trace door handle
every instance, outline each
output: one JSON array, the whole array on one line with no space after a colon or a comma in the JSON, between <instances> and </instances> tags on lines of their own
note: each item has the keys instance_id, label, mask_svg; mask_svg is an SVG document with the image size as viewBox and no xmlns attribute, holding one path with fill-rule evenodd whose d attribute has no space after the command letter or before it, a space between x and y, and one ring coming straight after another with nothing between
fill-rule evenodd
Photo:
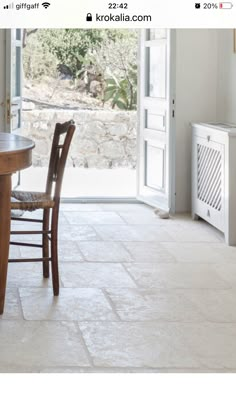
<instances>
[{"instance_id":1,"label":"door handle","mask_svg":"<svg viewBox=\"0 0 236 420\"><path fill-rule=\"evenodd\" d=\"M7 98L6 105L6 116L7 124L10 124L11 120L11 111L10 98Z\"/></svg>"}]
</instances>

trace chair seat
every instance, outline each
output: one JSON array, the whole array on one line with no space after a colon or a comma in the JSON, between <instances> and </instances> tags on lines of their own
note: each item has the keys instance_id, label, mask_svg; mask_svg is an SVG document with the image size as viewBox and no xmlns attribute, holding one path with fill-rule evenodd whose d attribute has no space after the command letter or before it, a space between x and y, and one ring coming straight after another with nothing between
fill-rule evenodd
<instances>
[{"instance_id":1,"label":"chair seat","mask_svg":"<svg viewBox=\"0 0 236 420\"><path fill-rule=\"evenodd\" d=\"M54 206L54 202L51 197L51 196L45 193L38 192L22 191L12 191L12 192L11 196L18 201L12 201L11 204L11 210L33 211L38 209L42 209L53 208Z\"/></svg>"}]
</instances>

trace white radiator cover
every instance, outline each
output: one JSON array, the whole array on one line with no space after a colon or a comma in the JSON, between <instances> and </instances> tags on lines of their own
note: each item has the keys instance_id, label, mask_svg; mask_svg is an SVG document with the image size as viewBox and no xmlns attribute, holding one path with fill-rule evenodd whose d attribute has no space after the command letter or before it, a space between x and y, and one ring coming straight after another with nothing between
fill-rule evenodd
<instances>
[{"instance_id":1,"label":"white radiator cover","mask_svg":"<svg viewBox=\"0 0 236 420\"><path fill-rule=\"evenodd\" d=\"M205 124L192 124L192 213L194 219L200 217L213 225L225 234L225 240L228 245L236 245L236 125L220 123Z\"/></svg>"}]
</instances>

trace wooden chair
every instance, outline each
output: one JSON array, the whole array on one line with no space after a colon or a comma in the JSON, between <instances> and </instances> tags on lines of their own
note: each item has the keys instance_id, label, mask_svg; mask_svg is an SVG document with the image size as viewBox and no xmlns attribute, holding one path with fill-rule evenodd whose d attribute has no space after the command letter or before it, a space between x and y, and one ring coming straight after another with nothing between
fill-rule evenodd
<instances>
[{"instance_id":1,"label":"wooden chair","mask_svg":"<svg viewBox=\"0 0 236 420\"><path fill-rule=\"evenodd\" d=\"M42 258L13 259L9 259L9 262L34 262L39 261L43 263L43 277L49 278L49 261L51 264L53 291L55 296L59 296L59 282L58 259L58 223L60 200L60 196L64 171L69 149L75 129L75 122L72 120L63 124L57 123L55 128L52 145L47 178L46 189L44 193L39 192L13 191L12 196L14 200L11 204L12 213L14 214L14 210L30 211L31 212L40 209L44 210L42 219L35 219L12 216L12 220L16 221L38 223L42 223L42 230L22 231L11 231L11 235L42 235L42 244L37 244L11 241L10 245L16 245L42 248ZM63 142L60 138L65 134ZM48 251L51 247L51 252Z\"/></svg>"}]
</instances>

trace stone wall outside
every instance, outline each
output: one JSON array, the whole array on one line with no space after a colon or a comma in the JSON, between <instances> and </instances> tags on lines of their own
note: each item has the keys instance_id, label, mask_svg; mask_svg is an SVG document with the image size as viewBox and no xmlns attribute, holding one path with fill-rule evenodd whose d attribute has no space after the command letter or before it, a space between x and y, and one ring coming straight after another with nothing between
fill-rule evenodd
<instances>
[{"instance_id":1,"label":"stone wall outside","mask_svg":"<svg viewBox=\"0 0 236 420\"><path fill-rule=\"evenodd\" d=\"M33 154L33 166L48 166L49 157L53 132L56 122L64 122L73 118L77 127L72 143L67 165L69 166L91 168L113 168L124 167L134 169L136 166L136 159L137 113L133 111L95 110L68 110L66 111L46 109L40 110L23 111L23 135L32 138L36 144Z\"/></svg>"}]
</instances>

